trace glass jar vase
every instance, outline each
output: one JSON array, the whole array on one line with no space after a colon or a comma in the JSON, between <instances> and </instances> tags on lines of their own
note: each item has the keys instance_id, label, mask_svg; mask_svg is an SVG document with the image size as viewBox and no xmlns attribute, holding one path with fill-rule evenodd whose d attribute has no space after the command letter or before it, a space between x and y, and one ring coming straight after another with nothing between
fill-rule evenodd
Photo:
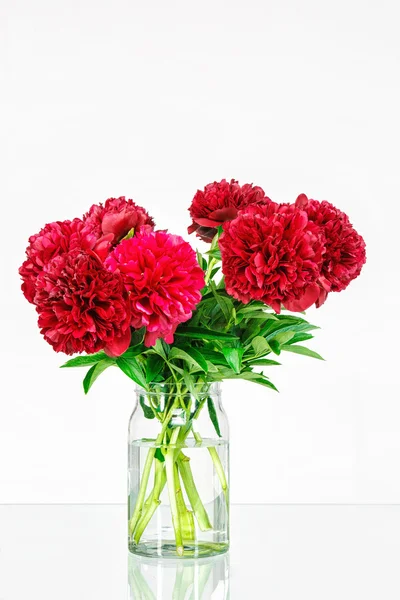
<instances>
[{"instance_id":1,"label":"glass jar vase","mask_svg":"<svg viewBox=\"0 0 400 600\"><path fill-rule=\"evenodd\" d=\"M203 384L190 385L190 389L181 383L173 384L153 383L146 391L139 387L136 392L136 404L129 423L128 479L128 546L131 553L147 557L200 558L222 554L229 549L229 430L227 418L222 406L219 384Z\"/></svg>"}]
</instances>

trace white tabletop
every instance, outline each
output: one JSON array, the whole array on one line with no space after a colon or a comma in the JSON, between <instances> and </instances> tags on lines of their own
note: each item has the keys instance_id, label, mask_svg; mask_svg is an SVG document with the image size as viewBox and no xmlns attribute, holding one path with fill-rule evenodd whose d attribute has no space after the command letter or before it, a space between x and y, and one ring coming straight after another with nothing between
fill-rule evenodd
<instances>
[{"instance_id":1,"label":"white tabletop","mask_svg":"<svg viewBox=\"0 0 400 600\"><path fill-rule=\"evenodd\" d=\"M299 600L400 600L400 506L355 506L237 505L232 507L232 543L230 553L219 559L206 561L167 561L128 559L126 544L126 509L120 505L2 505L0 509L0 600L109 600L113 599L146 600Z\"/></svg>"}]
</instances>

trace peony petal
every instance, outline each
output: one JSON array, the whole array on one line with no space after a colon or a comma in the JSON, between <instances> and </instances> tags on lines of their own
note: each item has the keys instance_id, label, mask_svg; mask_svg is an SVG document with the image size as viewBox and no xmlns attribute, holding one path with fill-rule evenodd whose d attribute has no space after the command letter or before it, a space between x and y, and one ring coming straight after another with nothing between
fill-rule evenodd
<instances>
[{"instance_id":1,"label":"peony petal","mask_svg":"<svg viewBox=\"0 0 400 600\"><path fill-rule=\"evenodd\" d=\"M196 218L196 223L201 226L205 227L209 227L213 228L217 227L221 225L221 223L219 220L215 220L206 218Z\"/></svg>"},{"instance_id":2,"label":"peony petal","mask_svg":"<svg viewBox=\"0 0 400 600\"><path fill-rule=\"evenodd\" d=\"M283 302L286 309L295 312L301 312L307 309L315 303L318 299L320 295L320 287L316 284L312 284L305 289L303 294L299 298L295 299L285 300Z\"/></svg>"},{"instance_id":3,"label":"peony petal","mask_svg":"<svg viewBox=\"0 0 400 600\"><path fill-rule=\"evenodd\" d=\"M295 202L296 207L302 209L306 208L308 204L308 197L305 195L307 194L301 193L297 198Z\"/></svg>"},{"instance_id":4,"label":"peony petal","mask_svg":"<svg viewBox=\"0 0 400 600\"><path fill-rule=\"evenodd\" d=\"M235 219L238 213L237 209L233 206L217 209L209 213L209 218L218 221L219 223Z\"/></svg>"},{"instance_id":5,"label":"peony petal","mask_svg":"<svg viewBox=\"0 0 400 600\"><path fill-rule=\"evenodd\" d=\"M131 338L131 332L129 327L126 332L119 337L115 337L113 341L107 344L104 349L106 354L111 357L117 357L124 353L128 348L130 344Z\"/></svg>"}]
</instances>

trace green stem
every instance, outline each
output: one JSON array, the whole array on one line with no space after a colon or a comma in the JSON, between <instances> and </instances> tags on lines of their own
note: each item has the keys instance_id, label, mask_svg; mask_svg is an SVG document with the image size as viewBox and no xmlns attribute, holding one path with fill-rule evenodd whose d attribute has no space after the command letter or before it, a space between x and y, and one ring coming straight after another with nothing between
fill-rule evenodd
<instances>
[{"instance_id":1,"label":"green stem","mask_svg":"<svg viewBox=\"0 0 400 600\"><path fill-rule=\"evenodd\" d=\"M221 485L226 501L229 510L229 490L227 481L222 463L218 454L215 447L207 447L213 462L216 472L220 481ZM202 443L202 438L200 434L194 431L193 432L194 437L197 443Z\"/></svg>"},{"instance_id":2,"label":"green stem","mask_svg":"<svg viewBox=\"0 0 400 600\"><path fill-rule=\"evenodd\" d=\"M157 446L161 444L166 430L175 408L175 402L171 407L164 420L161 431L155 441L154 447L150 448L147 455L143 471L139 492L134 511L129 524L129 531L132 536L134 532L141 515L147 487L152 465Z\"/></svg>"},{"instance_id":3,"label":"green stem","mask_svg":"<svg viewBox=\"0 0 400 600\"><path fill-rule=\"evenodd\" d=\"M211 274L213 269L218 262L218 260L214 258L211 258L205 276L205 285L207 286L211 277Z\"/></svg>"},{"instance_id":4,"label":"green stem","mask_svg":"<svg viewBox=\"0 0 400 600\"><path fill-rule=\"evenodd\" d=\"M194 480L190 464L190 458L181 452L178 457L178 466L180 473L187 495L189 501L200 528L203 531L208 531L212 529L212 526L205 508L201 500L197 489Z\"/></svg>"},{"instance_id":5,"label":"green stem","mask_svg":"<svg viewBox=\"0 0 400 600\"><path fill-rule=\"evenodd\" d=\"M156 510L161 503L160 498L161 493L166 483L166 476L163 464L155 457L155 471L154 488L143 506L146 508L139 521L135 530L134 539L135 543L138 544L142 535L150 521Z\"/></svg>"},{"instance_id":6,"label":"green stem","mask_svg":"<svg viewBox=\"0 0 400 600\"><path fill-rule=\"evenodd\" d=\"M196 534L195 529L195 525L194 521L193 512L188 510L184 499L180 482L179 472L177 463L176 461L174 466L175 474L175 490L178 510L180 518L181 529L183 541L189 542L193 542Z\"/></svg>"},{"instance_id":7,"label":"green stem","mask_svg":"<svg viewBox=\"0 0 400 600\"><path fill-rule=\"evenodd\" d=\"M183 556L184 552L180 517L177 504L175 480L175 450L174 446L179 435L180 428L178 426L173 432L170 440L170 444L165 459L165 464L169 497L176 543L176 551L179 556Z\"/></svg>"}]
</instances>

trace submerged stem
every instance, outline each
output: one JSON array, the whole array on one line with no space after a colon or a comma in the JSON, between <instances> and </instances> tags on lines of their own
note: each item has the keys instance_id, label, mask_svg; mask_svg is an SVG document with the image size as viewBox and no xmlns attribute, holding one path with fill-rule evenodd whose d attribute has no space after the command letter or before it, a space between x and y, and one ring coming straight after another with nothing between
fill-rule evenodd
<instances>
[{"instance_id":1,"label":"submerged stem","mask_svg":"<svg viewBox=\"0 0 400 600\"><path fill-rule=\"evenodd\" d=\"M170 446L168 449L165 459L165 466L167 479L167 483L170 503L172 516L172 520L175 534L176 546L176 551L179 556L182 556L184 551L183 544L181 524L180 514L179 514L177 502L175 480L175 450L174 446L179 435L180 428L178 426L173 432L170 441Z\"/></svg>"},{"instance_id":2,"label":"submerged stem","mask_svg":"<svg viewBox=\"0 0 400 600\"><path fill-rule=\"evenodd\" d=\"M161 504L160 497L166 483L166 473L163 464L155 457L155 470L154 487L144 505L145 509L146 509L142 515L137 525L134 536L135 543L138 544L142 535L159 505Z\"/></svg>"},{"instance_id":3,"label":"submerged stem","mask_svg":"<svg viewBox=\"0 0 400 600\"><path fill-rule=\"evenodd\" d=\"M207 447L215 467L226 501L229 510L229 490L227 481L224 469L222 463L218 454L215 447ZM202 439L201 435L193 430L193 434L195 438L197 443L202 443Z\"/></svg>"},{"instance_id":4,"label":"submerged stem","mask_svg":"<svg viewBox=\"0 0 400 600\"><path fill-rule=\"evenodd\" d=\"M194 480L190 464L190 458L181 452L178 457L177 461L179 470L186 492L189 501L199 525L201 531L208 531L212 529L212 527L206 510L201 500L197 489Z\"/></svg>"},{"instance_id":5,"label":"submerged stem","mask_svg":"<svg viewBox=\"0 0 400 600\"><path fill-rule=\"evenodd\" d=\"M157 446L161 444L174 410L175 406L175 401L166 416L163 422L162 428L155 442L154 447L150 448L147 455L143 471L141 483L138 496L133 514L129 524L129 531L132 536L141 516L142 510L151 469Z\"/></svg>"}]
</instances>

